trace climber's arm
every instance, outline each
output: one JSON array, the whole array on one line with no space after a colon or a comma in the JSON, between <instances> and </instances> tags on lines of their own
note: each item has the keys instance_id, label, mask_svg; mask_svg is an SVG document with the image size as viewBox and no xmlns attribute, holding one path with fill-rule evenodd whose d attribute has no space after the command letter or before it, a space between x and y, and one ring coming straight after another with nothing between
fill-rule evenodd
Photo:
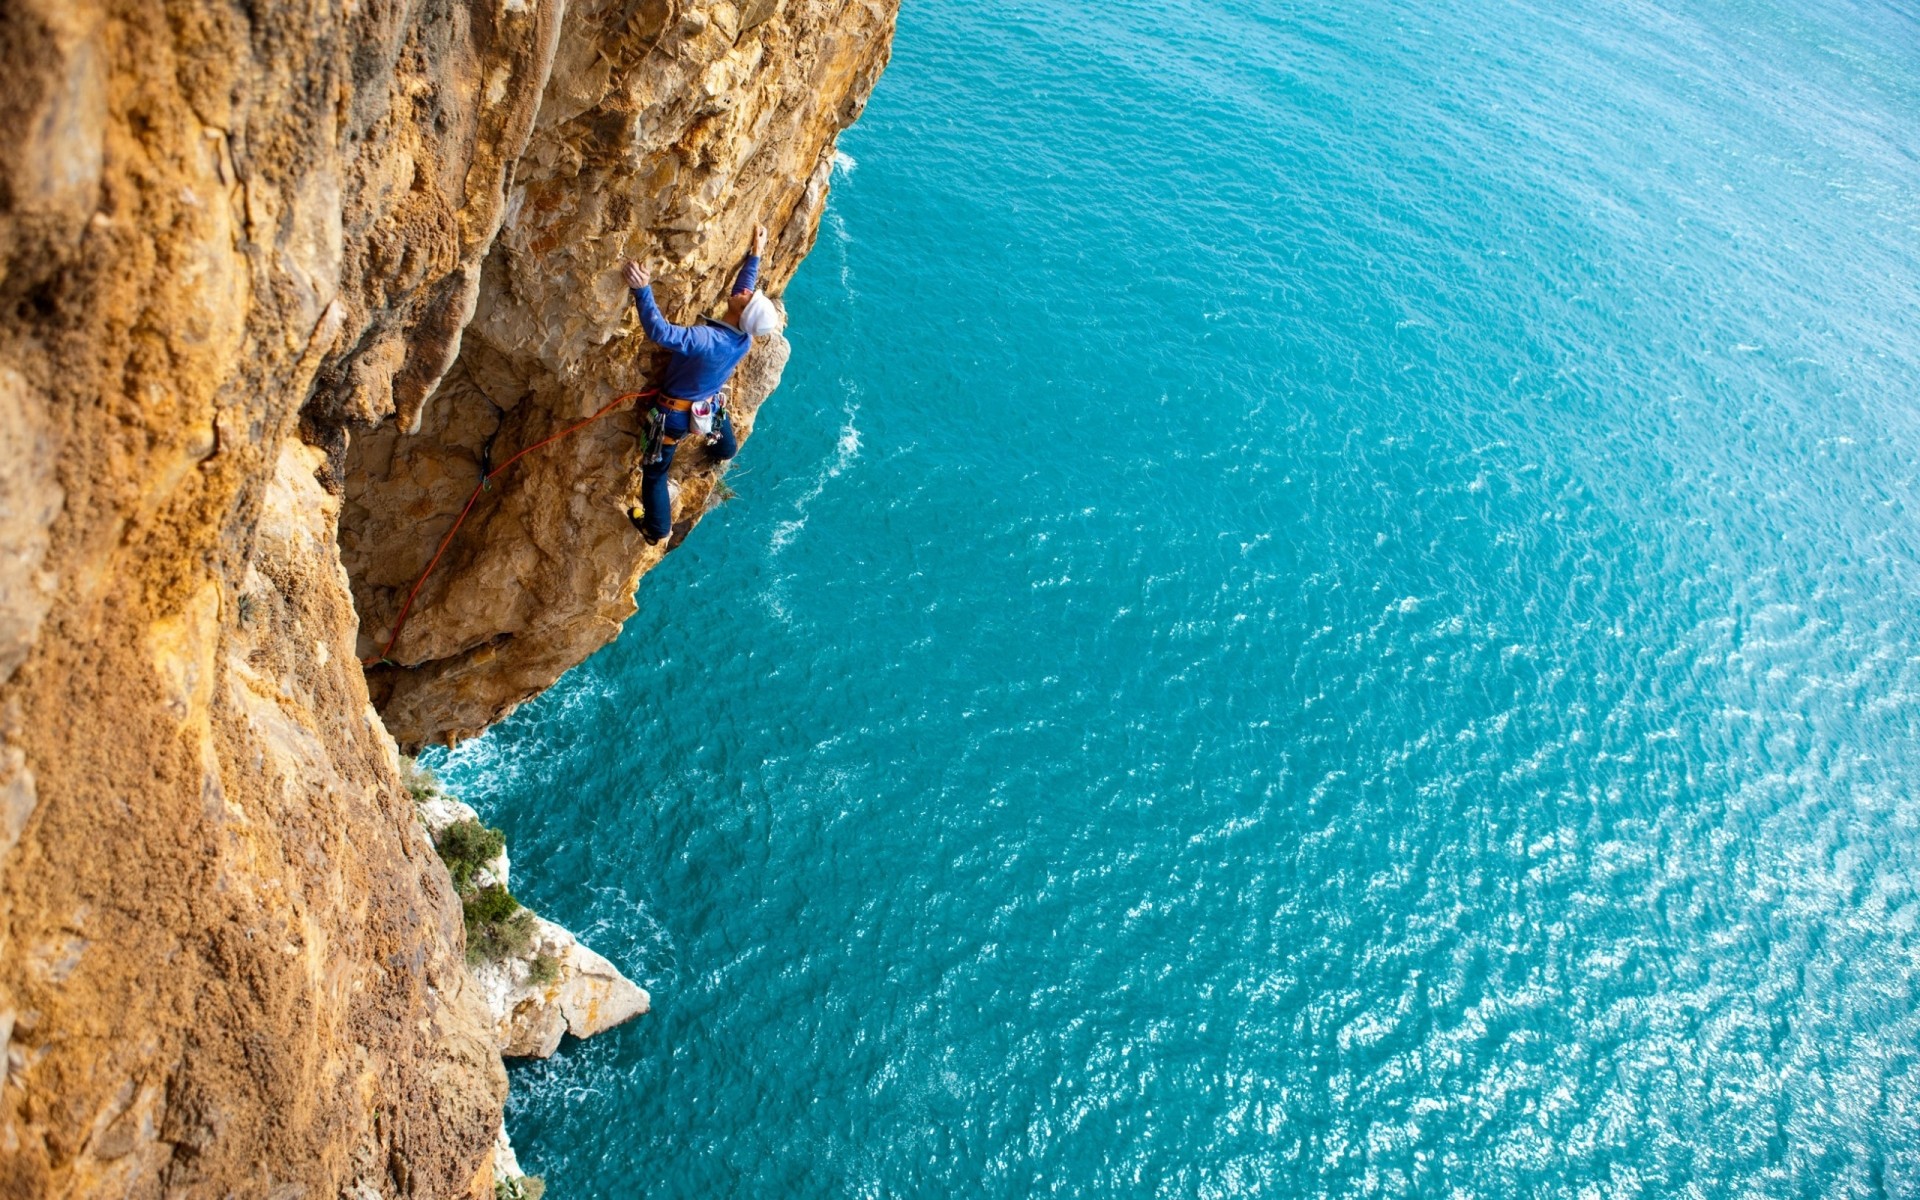
<instances>
[{"instance_id":1,"label":"climber's arm","mask_svg":"<svg viewBox=\"0 0 1920 1200\"><path fill-rule=\"evenodd\" d=\"M752 251L747 257L744 262L733 289L735 293L753 291L756 287L758 274L768 237L768 232L764 224L756 227Z\"/></svg>"},{"instance_id":2,"label":"climber's arm","mask_svg":"<svg viewBox=\"0 0 1920 1200\"><path fill-rule=\"evenodd\" d=\"M650 289L650 270L638 263L628 259L623 268L625 280L632 293L643 330L648 338L661 347L685 354L691 350L694 330L669 322L661 312Z\"/></svg>"}]
</instances>

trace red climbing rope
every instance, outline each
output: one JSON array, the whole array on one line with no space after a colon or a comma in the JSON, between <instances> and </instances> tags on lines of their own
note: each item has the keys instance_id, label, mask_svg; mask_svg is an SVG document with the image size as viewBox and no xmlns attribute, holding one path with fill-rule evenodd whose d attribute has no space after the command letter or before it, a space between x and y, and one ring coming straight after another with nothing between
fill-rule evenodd
<instances>
[{"instance_id":1,"label":"red climbing rope","mask_svg":"<svg viewBox=\"0 0 1920 1200\"><path fill-rule=\"evenodd\" d=\"M519 459L576 431L599 420L627 401L659 394L658 387L642 391L622 394L582 421L567 427L517 452L495 468L483 475L451 528L443 538L431 560L412 587L396 621L386 644L379 655L362 661L363 668L390 661L390 655L407 621L419 591L433 571L484 490Z\"/></svg>"}]
</instances>

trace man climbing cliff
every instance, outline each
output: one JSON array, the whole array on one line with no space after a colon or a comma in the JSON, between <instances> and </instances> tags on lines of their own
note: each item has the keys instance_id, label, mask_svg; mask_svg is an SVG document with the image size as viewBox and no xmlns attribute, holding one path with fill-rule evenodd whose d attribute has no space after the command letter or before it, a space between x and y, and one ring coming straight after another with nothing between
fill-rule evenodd
<instances>
[{"instance_id":1,"label":"man climbing cliff","mask_svg":"<svg viewBox=\"0 0 1920 1200\"><path fill-rule=\"evenodd\" d=\"M650 269L631 259L622 268L648 339L673 353L645 423L648 439L644 454L640 504L629 509L628 517L651 546L669 536L672 528L672 496L667 477L678 443L695 431L705 435L712 455L723 462L737 453L737 440L721 394L730 376L751 348L753 338L778 332L782 317L775 304L755 287L768 235L765 225L755 229L752 252L746 258L727 303L725 319L704 318L693 326L679 326L665 319L652 295Z\"/></svg>"}]
</instances>

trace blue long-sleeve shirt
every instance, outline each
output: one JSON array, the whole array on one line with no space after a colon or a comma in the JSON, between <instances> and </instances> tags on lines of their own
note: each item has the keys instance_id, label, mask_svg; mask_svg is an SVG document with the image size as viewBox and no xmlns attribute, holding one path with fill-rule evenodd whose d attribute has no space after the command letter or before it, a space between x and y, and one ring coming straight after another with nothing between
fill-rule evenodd
<instances>
[{"instance_id":1,"label":"blue long-sleeve shirt","mask_svg":"<svg viewBox=\"0 0 1920 1200\"><path fill-rule=\"evenodd\" d=\"M692 326L681 326L668 321L660 311L649 286L632 290L643 331L651 341L674 353L660 385L666 396L697 402L708 399L719 392L751 347L751 337L733 326L707 318ZM761 261L756 254L746 257L733 291L753 291Z\"/></svg>"}]
</instances>

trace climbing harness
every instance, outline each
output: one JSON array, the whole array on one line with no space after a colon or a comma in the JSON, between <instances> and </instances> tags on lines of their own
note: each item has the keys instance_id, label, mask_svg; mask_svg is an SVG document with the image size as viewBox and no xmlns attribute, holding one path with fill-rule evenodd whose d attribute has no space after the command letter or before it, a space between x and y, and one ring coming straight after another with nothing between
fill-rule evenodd
<instances>
[{"instance_id":1,"label":"climbing harness","mask_svg":"<svg viewBox=\"0 0 1920 1200\"><path fill-rule=\"evenodd\" d=\"M645 436L644 465L657 466L665 456L665 451L694 434L711 437L717 420L726 413L726 395L724 391L702 401L690 401L658 394L656 389L655 397L643 418ZM670 412L687 413L688 430L676 436L665 431L666 415Z\"/></svg>"},{"instance_id":2,"label":"climbing harness","mask_svg":"<svg viewBox=\"0 0 1920 1200\"><path fill-rule=\"evenodd\" d=\"M522 457L563 438L599 420L627 401L658 396L661 389L651 388L643 391L621 394L590 416L547 437L517 452L495 468L483 469L482 477L470 495L455 522L441 541L433 557L412 587L393 627L389 638L379 655L361 661L364 668L384 663L397 666L390 656L410 615L417 595L470 513L482 492Z\"/></svg>"}]
</instances>

